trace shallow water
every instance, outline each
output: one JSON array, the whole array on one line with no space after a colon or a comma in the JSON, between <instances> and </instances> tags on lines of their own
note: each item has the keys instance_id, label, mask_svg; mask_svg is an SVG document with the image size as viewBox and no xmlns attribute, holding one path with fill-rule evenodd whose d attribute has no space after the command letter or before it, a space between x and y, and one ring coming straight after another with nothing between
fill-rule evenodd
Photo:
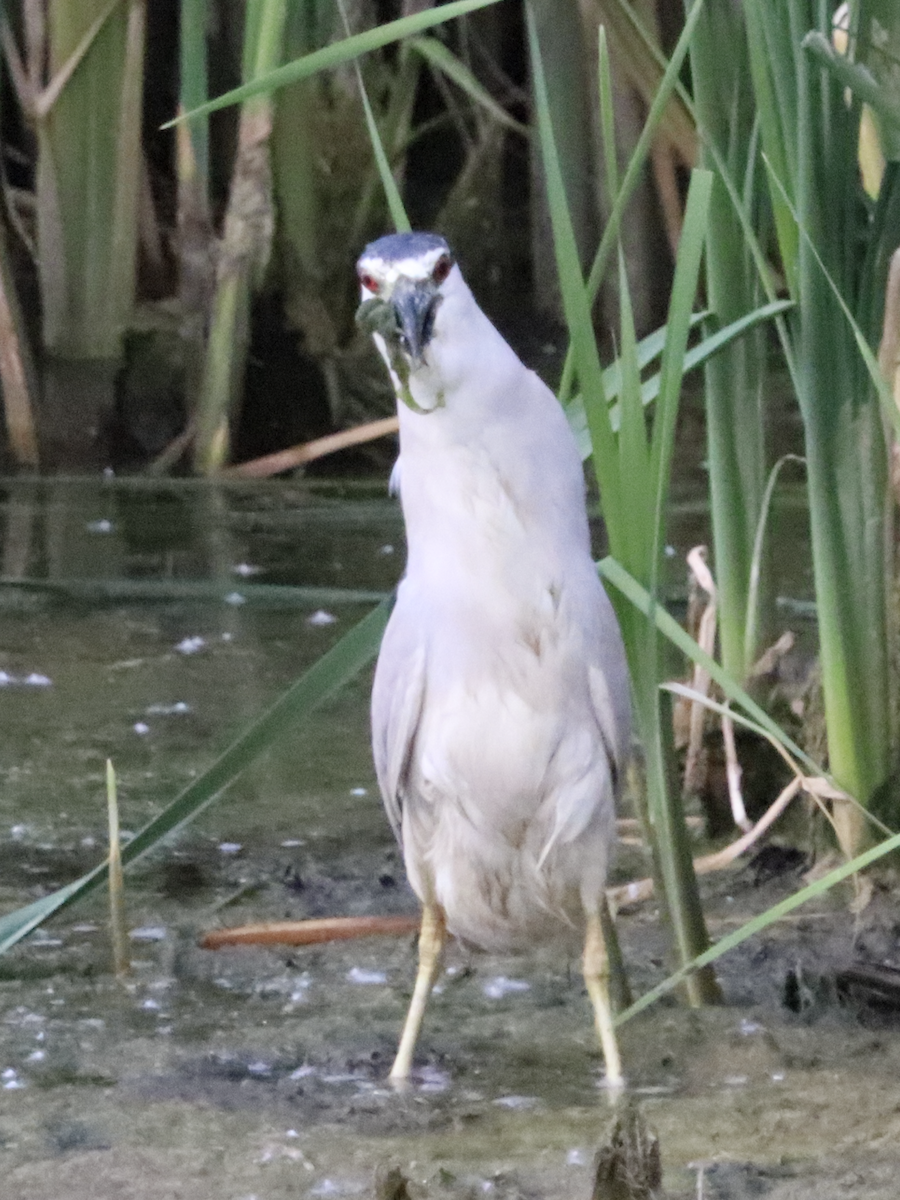
<instances>
[{"instance_id":1,"label":"shallow water","mask_svg":"<svg viewBox=\"0 0 900 1200\"><path fill-rule=\"evenodd\" d=\"M176 1198L370 1195L377 1164L397 1163L417 1196L589 1197L592 1158L610 1115L577 962L546 950L525 959L451 953L426 1020L414 1087L399 1096L384 1083L415 967L411 939L378 939L301 949L199 950L197 933L220 925L289 917L416 911L377 796L368 747L368 673L364 673L166 847L128 873L126 898L133 964L124 984L112 977L103 897L73 907L0 960L0 1198ZM5 585L0 588L0 722L0 904L6 912L80 875L105 855L105 758L115 761L123 827L141 827L372 604L299 588L389 590L403 565L402 529L397 508L376 489L280 484L214 489L200 484L61 482L8 484L3 491ZM785 975L799 964L812 980L851 959L862 935L835 897L725 961L721 973L730 1006L698 1014L663 1005L625 1028L621 1038L630 1081L660 1138L671 1196L896 1197L899 1052L890 1028L824 1000L796 1016L781 1004ZM707 884L712 930L718 934L798 884L795 877L757 887L746 870ZM658 921L650 908L622 917L622 934L633 984L640 991L665 973ZM865 935L883 960L896 951L890 906ZM646 871L637 850L624 851L616 868L622 880ZM688 505L672 539L692 541L694 516Z\"/></svg>"}]
</instances>

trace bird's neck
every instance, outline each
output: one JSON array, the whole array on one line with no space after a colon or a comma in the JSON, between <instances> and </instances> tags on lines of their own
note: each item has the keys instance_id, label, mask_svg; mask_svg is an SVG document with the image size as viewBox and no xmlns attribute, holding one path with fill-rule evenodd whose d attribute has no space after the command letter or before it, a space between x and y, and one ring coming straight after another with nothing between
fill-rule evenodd
<instances>
[{"instance_id":1,"label":"bird's neck","mask_svg":"<svg viewBox=\"0 0 900 1200\"><path fill-rule=\"evenodd\" d=\"M480 309L461 278L439 307L423 366L410 374L410 392L424 413L399 404L401 454L400 487L409 550L408 575L425 570L431 579L440 576L450 588L456 575L471 579L472 571L503 580L506 587L518 587L524 562L546 574L557 571L558 546L588 545L581 462L564 414L552 393L519 359Z\"/></svg>"},{"instance_id":2,"label":"bird's neck","mask_svg":"<svg viewBox=\"0 0 900 1200\"><path fill-rule=\"evenodd\" d=\"M501 581L505 590L530 592L545 575L547 584L561 571L559 548L580 545L587 554L589 539L583 499L583 476L580 461L555 398L523 395L519 420L499 419L495 414L473 424L447 407L427 415L401 414L400 492L407 534L409 576L424 572L431 581L443 580L446 587L454 590L456 580L477 577ZM535 421L535 410L544 403L547 422ZM535 379L535 389L544 387Z\"/></svg>"}]
</instances>

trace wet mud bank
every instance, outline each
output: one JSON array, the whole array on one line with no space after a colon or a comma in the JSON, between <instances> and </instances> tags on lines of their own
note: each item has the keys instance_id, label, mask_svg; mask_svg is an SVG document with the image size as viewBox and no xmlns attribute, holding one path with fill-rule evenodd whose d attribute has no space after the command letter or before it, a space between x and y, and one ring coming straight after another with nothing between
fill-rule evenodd
<instances>
[{"instance_id":1,"label":"wet mud bank","mask_svg":"<svg viewBox=\"0 0 900 1200\"><path fill-rule=\"evenodd\" d=\"M593 1155L611 1117L578 964L547 950L523 957L486 956L452 948L426 1020L413 1086L400 1095L385 1082L416 964L412 938L378 938L306 948L198 949L197 933L214 925L341 912L411 912L415 909L388 833L370 831L365 851L326 832L273 852L197 834L138 876L131 894L133 973L123 984L110 977L103 908L96 903L18 948L0 964L0 1142L1 1194L28 1200L110 1197L258 1197L370 1195L379 1164L400 1166L414 1196L590 1197ZM663 1002L620 1031L630 1087L661 1142L667 1196L674 1197L896 1197L900 1165L900 1044L895 1016L870 994L841 986L842 972L855 961L891 961L898 940L891 896L881 894L855 919L840 895L800 912L721 961L726 1006L697 1012ZM720 935L797 885L784 875L757 887L746 867L706 882L712 934ZM632 983L640 991L664 975L663 946L655 911L649 906L619 918Z\"/></svg>"}]
</instances>

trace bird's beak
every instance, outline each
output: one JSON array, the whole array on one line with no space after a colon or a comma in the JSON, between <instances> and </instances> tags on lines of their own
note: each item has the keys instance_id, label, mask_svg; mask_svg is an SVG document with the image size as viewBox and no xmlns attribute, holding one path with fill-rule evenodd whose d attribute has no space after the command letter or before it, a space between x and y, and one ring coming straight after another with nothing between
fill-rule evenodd
<instances>
[{"instance_id":1,"label":"bird's beak","mask_svg":"<svg viewBox=\"0 0 900 1200\"><path fill-rule=\"evenodd\" d=\"M409 356L414 370L422 365L423 354L433 334L435 313L441 298L436 285L430 280L415 282L400 278L393 290L390 300L395 312L404 348Z\"/></svg>"}]
</instances>

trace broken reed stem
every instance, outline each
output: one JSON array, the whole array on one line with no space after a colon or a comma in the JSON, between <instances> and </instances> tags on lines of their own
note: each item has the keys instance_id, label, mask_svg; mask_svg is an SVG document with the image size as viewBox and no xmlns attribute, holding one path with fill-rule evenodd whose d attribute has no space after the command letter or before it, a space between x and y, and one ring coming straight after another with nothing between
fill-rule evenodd
<instances>
[{"instance_id":1,"label":"broken reed stem","mask_svg":"<svg viewBox=\"0 0 900 1200\"><path fill-rule=\"evenodd\" d=\"M224 468L220 473L225 478L265 478L297 467L316 459L354 445L365 443L397 432L399 423L397 417L388 417L371 422L239 464Z\"/></svg>"},{"instance_id":2,"label":"broken reed stem","mask_svg":"<svg viewBox=\"0 0 900 1200\"><path fill-rule=\"evenodd\" d=\"M700 646L710 657L714 657L717 622L717 594L715 584L706 560L707 552L705 546L696 546L687 554L687 563L697 586L708 595L709 599L701 615L695 636ZM683 795L699 791L706 712L702 703L695 701L689 705L688 741L683 778ZM711 685L711 676L700 664L693 664L691 687L704 696L709 696Z\"/></svg>"},{"instance_id":3,"label":"broken reed stem","mask_svg":"<svg viewBox=\"0 0 900 1200\"><path fill-rule=\"evenodd\" d=\"M117 978L122 978L130 972L130 961L125 923L124 898L124 888L115 772L111 760L107 759L106 775L109 830L109 866L108 871L110 907L110 921L114 971Z\"/></svg>"},{"instance_id":4,"label":"broken reed stem","mask_svg":"<svg viewBox=\"0 0 900 1200\"><path fill-rule=\"evenodd\" d=\"M757 823L740 838L720 851L693 859L694 870L697 875L705 874L725 868L753 845L781 814L790 802L802 789L809 790L815 781L797 775L784 789ZM651 877L607 890L607 898L613 910L651 899L654 892L654 882Z\"/></svg>"},{"instance_id":5,"label":"broken reed stem","mask_svg":"<svg viewBox=\"0 0 900 1200\"><path fill-rule=\"evenodd\" d=\"M748 818L741 789L742 771L737 753L734 730L734 724L731 718L723 715L721 719L722 734L725 752L727 784L729 799L733 820L736 826L746 833L752 829L752 823Z\"/></svg>"},{"instance_id":6,"label":"broken reed stem","mask_svg":"<svg viewBox=\"0 0 900 1200\"><path fill-rule=\"evenodd\" d=\"M200 948L213 949L236 945L309 945L376 935L405 935L417 932L421 922L418 916L385 916L334 917L252 924L209 931L200 940Z\"/></svg>"}]
</instances>

